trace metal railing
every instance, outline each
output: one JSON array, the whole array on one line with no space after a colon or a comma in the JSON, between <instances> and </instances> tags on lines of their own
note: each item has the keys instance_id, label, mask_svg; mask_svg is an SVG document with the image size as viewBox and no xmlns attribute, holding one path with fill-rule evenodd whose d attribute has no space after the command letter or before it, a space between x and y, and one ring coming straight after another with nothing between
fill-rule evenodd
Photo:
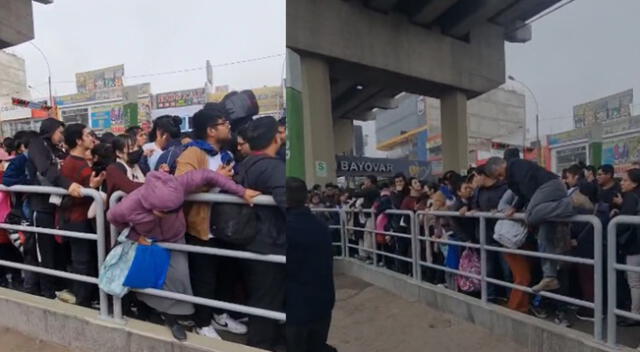
<instances>
[{"instance_id":1,"label":"metal railing","mask_svg":"<svg viewBox=\"0 0 640 352\"><path fill-rule=\"evenodd\" d=\"M347 231L360 231L372 233L374 237L376 233L411 239L411 249L408 257L398 255L344 242L344 247L343 253L349 258L348 249L353 248L374 254L374 263L378 264L377 255L386 256L412 263L412 278L418 284L423 284L422 273L422 268L426 267L480 280L480 298L483 303L488 303L487 290L488 284L494 284L518 290L582 307L593 309L596 317L601 317L604 311L602 287L603 283L603 245L602 224L596 216L590 215L578 215L564 219L549 219L555 222L574 222L587 223L593 226L594 242L594 248L593 259L525 250L500 247L489 245L486 236L486 219L507 219L505 215L497 213L474 212L463 215L458 212L450 211L423 211L417 212L407 211L389 210L385 212L390 215L403 215L410 216L410 234L382 231L378 231L373 228L351 226L343 224L343 239L347 238ZM545 291L535 293L531 288L504 281L491 278L487 276L487 255L489 251L514 254L543 259L589 265L594 266L594 302L587 301ZM479 242L475 243L432 238L429 234L426 221L423 228L417 219L425 216L474 218L478 219L479 233ZM425 258L431 258L431 243L454 245L477 249L480 253L480 275L465 272L427 261L421 259L422 243L425 247ZM594 322L594 338L599 341L604 341L603 320L596 318ZM360 213L373 214L373 210L347 209L342 209L343 214L352 213L356 215ZM524 214L515 214L510 220L524 221ZM348 219L345 215L340 219ZM636 272L640 272L640 268L636 268ZM424 236L419 234L424 230Z\"/></svg>"},{"instance_id":2,"label":"metal railing","mask_svg":"<svg viewBox=\"0 0 640 352\"><path fill-rule=\"evenodd\" d=\"M346 241L344 227L347 220L343 218L347 214L340 209L336 208L313 208L310 210L318 215L323 214L330 214L334 213L338 214L339 218L339 224L336 225L329 222L328 226L332 234L335 230L339 230L340 238L339 242L332 242L333 248L337 247L341 250L340 254L334 257L340 258L344 258L345 254L343 249L346 245Z\"/></svg>"},{"instance_id":3,"label":"metal railing","mask_svg":"<svg viewBox=\"0 0 640 352\"><path fill-rule=\"evenodd\" d=\"M640 216L635 216L621 215L614 218L609 222L607 230L607 275L608 279L607 292L608 296L607 315L607 343L612 346L615 346L617 342L617 317L621 316L626 318L640 321L640 314L618 309L617 290L617 272L622 271L631 272L640 274L640 267L617 263L618 245L617 241L618 237L617 231L618 225L624 224L631 225L640 225Z\"/></svg>"},{"instance_id":4,"label":"metal railing","mask_svg":"<svg viewBox=\"0 0 640 352\"><path fill-rule=\"evenodd\" d=\"M105 258L105 212L104 201L99 192L88 188L84 188L81 193L85 197L92 197L96 206L96 233L88 233L53 229L34 226L23 226L0 223L0 228L8 230L31 232L35 234L53 235L80 239L93 240L97 241L97 257L98 273ZM3 260L0 260L0 265L8 267L66 279L88 283L97 285L98 279L94 277L83 275L31 265ZM62 188L41 186L14 186L8 187L0 185L0 191L33 194L41 194L65 196L69 195L68 191ZM99 301L100 317L105 318L109 318L108 309L108 301L106 293L98 287L99 291Z\"/></svg>"},{"instance_id":5,"label":"metal railing","mask_svg":"<svg viewBox=\"0 0 640 352\"><path fill-rule=\"evenodd\" d=\"M233 311L280 321L286 321L285 313L233 303L182 294L175 292L154 289L132 290L132 291L191 303L220 309ZM191 245L161 242L157 242L156 244L169 250L228 257L241 259L283 264L286 264L286 256L282 255L261 254L245 251L205 247ZM199 193L188 196L186 200L197 202L246 204L245 200L232 195L217 193ZM113 303L114 319L123 323L122 303L120 298L114 297ZM254 205L275 206L275 202L271 196L257 196L254 201ZM110 207L115 206L126 194L118 190L111 196ZM118 230L111 224L111 243L113 247L118 236Z\"/></svg>"}]
</instances>

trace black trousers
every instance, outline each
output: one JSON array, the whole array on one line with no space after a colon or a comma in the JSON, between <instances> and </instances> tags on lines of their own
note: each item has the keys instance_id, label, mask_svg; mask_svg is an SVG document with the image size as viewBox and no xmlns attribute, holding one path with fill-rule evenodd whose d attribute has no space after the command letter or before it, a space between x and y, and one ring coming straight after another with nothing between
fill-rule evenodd
<instances>
[{"instance_id":1,"label":"black trousers","mask_svg":"<svg viewBox=\"0 0 640 352\"><path fill-rule=\"evenodd\" d=\"M97 242L90 240L73 238L69 238L68 241L70 246L71 258L71 271L76 274L84 275L93 277L97 277L98 273L97 260ZM76 297L77 304L86 307L90 307L93 300L97 298L97 288L94 284L77 281L73 281L72 287L72 291ZM65 230L79 232L94 232L90 222L86 221L77 223L70 223L62 225L61 228Z\"/></svg>"},{"instance_id":2,"label":"black trousers","mask_svg":"<svg viewBox=\"0 0 640 352\"><path fill-rule=\"evenodd\" d=\"M233 258L202 254L189 253L189 262L190 276L193 293L196 296L211 299L215 299L227 302L232 302L234 297L234 285L237 279L242 277L242 272L241 265ZM208 326L211 324L213 313L220 314L225 312L207 306L195 305L194 322L200 328ZM213 248L219 248L234 249L229 245L221 242L215 239L211 239L204 241L193 236L187 234L186 239L187 244Z\"/></svg>"},{"instance_id":3,"label":"black trousers","mask_svg":"<svg viewBox=\"0 0 640 352\"><path fill-rule=\"evenodd\" d=\"M0 259L19 263L23 263L23 257L19 249L15 247L12 243L4 243L0 245ZM10 273L12 281L16 282L22 280L20 269L16 269L0 266L0 281L5 280L5 276Z\"/></svg>"},{"instance_id":4,"label":"black trousers","mask_svg":"<svg viewBox=\"0 0 640 352\"><path fill-rule=\"evenodd\" d=\"M294 352L328 352L327 341L331 320L331 316L326 318L310 324L301 325L287 324L286 330L287 346L287 351Z\"/></svg>"},{"instance_id":5,"label":"black trousers","mask_svg":"<svg viewBox=\"0 0 640 352\"><path fill-rule=\"evenodd\" d=\"M38 259L40 266L44 268L66 271L66 267L69 261L68 245L60 244L56 241L53 235L47 234L36 234L36 240ZM59 279L48 275L39 275L40 281L40 292L42 296L49 298L56 298L55 292L64 288L65 284L64 280ZM51 213L35 211L34 214L33 224L37 227L52 229L55 228L55 216Z\"/></svg>"},{"instance_id":6,"label":"black trousers","mask_svg":"<svg viewBox=\"0 0 640 352\"><path fill-rule=\"evenodd\" d=\"M283 264L263 262L251 260L245 261L245 275L248 292L248 305L254 307L284 312L284 304L286 277L286 270ZM256 347L271 351L274 349L277 343L279 323L271 319L253 316L250 316L249 321L247 343L249 346Z\"/></svg>"}]
</instances>

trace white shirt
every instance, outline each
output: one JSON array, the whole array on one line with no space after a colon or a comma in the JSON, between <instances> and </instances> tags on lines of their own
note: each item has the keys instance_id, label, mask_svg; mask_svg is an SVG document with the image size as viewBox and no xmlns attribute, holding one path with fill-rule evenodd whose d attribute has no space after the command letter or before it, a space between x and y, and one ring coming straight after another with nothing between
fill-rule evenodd
<instances>
[{"instance_id":1,"label":"white shirt","mask_svg":"<svg viewBox=\"0 0 640 352\"><path fill-rule=\"evenodd\" d=\"M162 153L162 149L154 142L144 144L143 149L145 152L149 150L154 150L154 153L150 156L148 158L148 164L152 172L155 168L155 163L156 165L157 161Z\"/></svg>"}]
</instances>

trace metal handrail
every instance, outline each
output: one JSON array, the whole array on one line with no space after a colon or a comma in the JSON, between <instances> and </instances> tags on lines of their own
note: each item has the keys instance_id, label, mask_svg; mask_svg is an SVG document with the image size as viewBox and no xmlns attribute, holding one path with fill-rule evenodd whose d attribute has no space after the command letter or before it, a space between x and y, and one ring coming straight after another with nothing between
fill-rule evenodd
<instances>
[{"instance_id":1,"label":"metal handrail","mask_svg":"<svg viewBox=\"0 0 640 352\"><path fill-rule=\"evenodd\" d=\"M230 310L238 312L283 321L287 321L285 313L227 302L155 289L144 289L131 291L167 298L173 299L220 309ZM261 261L282 264L286 264L286 256L282 255L262 254L246 251L206 247L184 244L161 242L154 242L160 246L172 250L193 253L222 256L234 258ZM215 202L220 203L247 204L245 200L233 195L218 193L198 193L187 196L186 201L206 202L210 203ZM120 298L113 296L114 320L124 322L122 311L122 303ZM272 196L259 196L254 199L254 205L271 206L277 205ZM110 207L115 206L127 194L121 191L113 192L110 201ZM113 246L118 235L118 230L111 224L111 240Z\"/></svg>"},{"instance_id":2,"label":"metal handrail","mask_svg":"<svg viewBox=\"0 0 640 352\"><path fill-rule=\"evenodd\" d=\"M104 234L105 220L104 201L100 193L93 189L87 188L83 188L81 192L82 196L93 198L96 209L96 234L43 228L32 226L23 226L0 223L0 228L12 230L34 232L40 234L44 234L92 240L97 241L97 262L99 271L106 256L105 233ZM60 277L73 280L97 284L97 278L44 268L23 264L14 263L6 261L0 261L0 265L11 267L18 269L36 272L52 276ZM0 191L7 192L46 194L65 196L70 194L68 191L62 188L45 186L35 186L17 185L9 187L0 184ZM99 295L100 317L104 318L108 318L108 301L107 294L99 287Z\"/></svg>"}]
</instances>

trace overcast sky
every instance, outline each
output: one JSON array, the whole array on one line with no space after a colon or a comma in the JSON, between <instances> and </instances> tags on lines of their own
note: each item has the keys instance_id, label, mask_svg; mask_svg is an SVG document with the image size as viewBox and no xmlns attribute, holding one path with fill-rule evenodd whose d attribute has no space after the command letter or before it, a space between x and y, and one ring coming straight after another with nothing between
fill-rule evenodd
<instances>
[{"instance_id":1,"label":"overcast sky","mask_svg":"<svg viewBox=\"0 0 640 352\"><path fill-rule=\"evenodd\" d=\"M640 13L640 0L575 0L574 2L543 18L533 24L533 40L524 44L506 44L507 73L526 83L536 95L540 106L541 134L571 129L573 125L572 117L572 107L577 104L622 91L630 88L634 88L634 103L637 112L640 105L640 32L638 25L638 17ZM527 104L529 134L535 134L535 109L533 104Z\"/></svg>"},{"instance_id":2,"label":"overcast sky","mask_svg":"<svg viewBox=\"0 0 640 352\"><path fill-rule=\"evenodd\" d=\"M128 80L126 76L172 71L203 66L208 58L213 65L285 53L285 0L244 0L240 1L204 0L161 1L155 0L111 0L107 1L89 0L56 0L51 6L34 3L35 44L47 55L52 71L54 94L75 93L75 84L62 82L75 80L75 73L120 64L125 64L125 85L149 82L154 93L172 90L202 87L206 78L205 70ZM229 84L234 90L281 84L284 56L259 61L214 68L214 85ZM26 60L27 83L37 88L31 92L34 97L47 95L47 69L43 58L33 46L27 43L8 49Z\"/></svg>"}]
</instances>

